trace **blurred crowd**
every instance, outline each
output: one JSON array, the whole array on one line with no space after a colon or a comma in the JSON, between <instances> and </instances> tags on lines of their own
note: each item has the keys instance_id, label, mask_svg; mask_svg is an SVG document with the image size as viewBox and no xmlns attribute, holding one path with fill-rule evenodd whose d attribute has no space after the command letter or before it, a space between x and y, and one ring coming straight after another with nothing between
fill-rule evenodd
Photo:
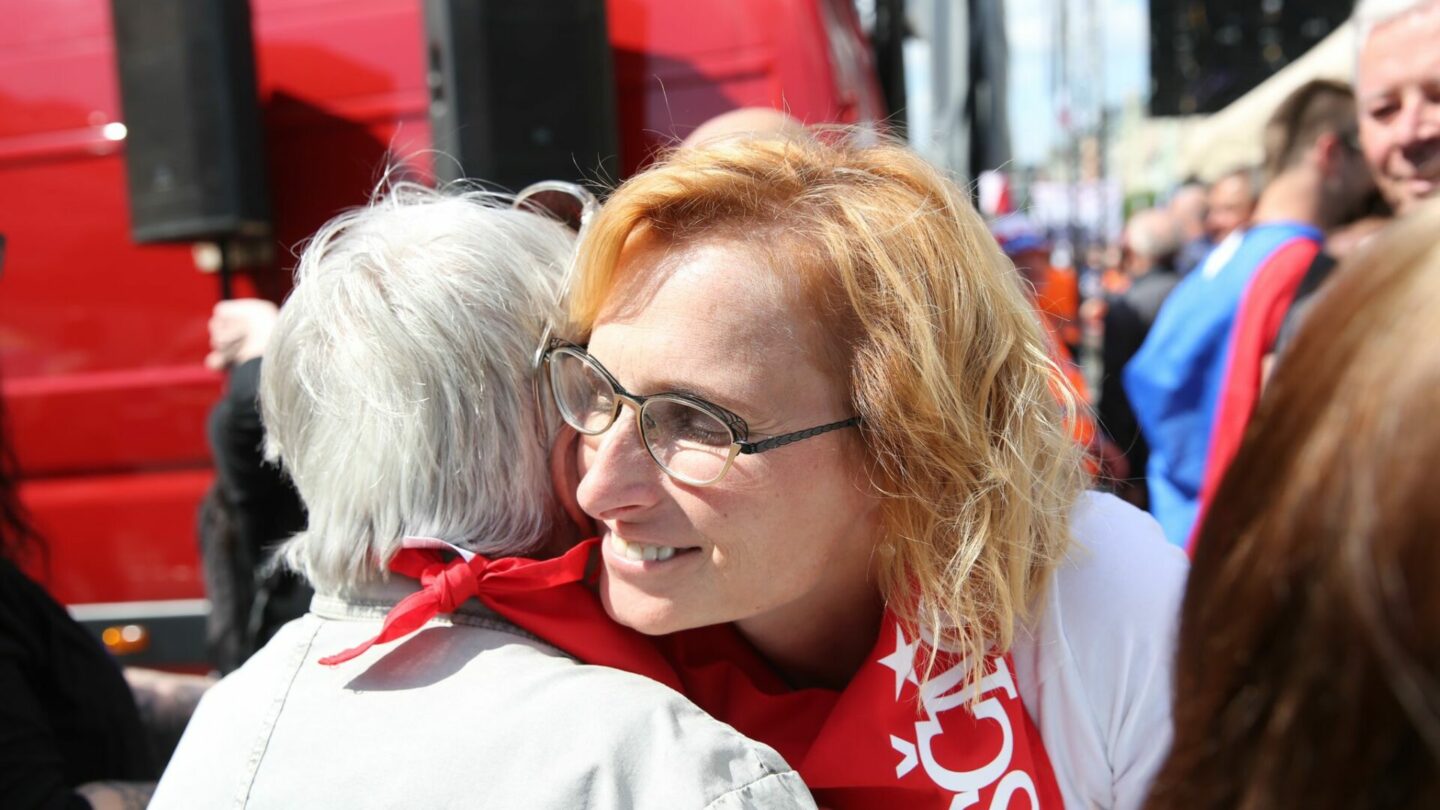
<instances>
[{"instance_id":1,"label":"blurred crowd","mask_svg":"<svg viewBox=\"0 0 1440 810\"><path fill-rule=\"evenodd\" d=\"M810 133L782 113L747 111L710 123L600 204L583 189L554 183L515 198L398 185L330 223L305 247L288 302L222 301L210 322L211 366L229 377L208 429L219 475L199 515L216 680L119 669L13 562L44 549L14 495L14 459L0 454L0 661L0 708L0 797L14 807L289 806L906 807L1014 806L1129 808L1440 807L1440 617L1428 579L1440 566L1440 420L1440 9L1437 0L1367 0L1358 8L1355 82L1309 81L1275 108L1264 130L1264 163L1186 182L1125 221L1121 240L1053 260L1053 245L1020 215L985 223L962 189L898 143ZM144 727L187 722L183 740L156 743Z\"/></svg>"},{"instance_id":2,"label":"blurred crowd","mask_svg":"<svg viewBox=\"0 0 1440 810\"><path fill-rule=\"evenodd\" d=\"M1078 330L1093 353L1094 407L1104 447L1098 452L1118 494L1156 515L1171 543L1192 548L1199 524L1242 440L1265 384L1316 295L1340 261L1357 252L1394 220L1434 192L1440 153L1437 113L1440 61L1420 55L1434 25L1428 12L1415 12L1377 26L1389 11L1371 3L1356 16L1360 35L1354 86L1320 79L1297 88L1273 112L1263 132L1264 164L1236 167L1206 183L1195 179L1179 186L1157 207L1136 211L1126 221L1120 243L1089 251L1090 261L1076 269L1047 269L1036 279L1037 299L1058 341L1074 346ZM1076 285L1074 275L1096 277L1099 282L1077 286L1096 293L1080 304L1051 291ZM1046 263L1015 240L1008 252L1020 262Z\"/></svg>"}]
</instances>

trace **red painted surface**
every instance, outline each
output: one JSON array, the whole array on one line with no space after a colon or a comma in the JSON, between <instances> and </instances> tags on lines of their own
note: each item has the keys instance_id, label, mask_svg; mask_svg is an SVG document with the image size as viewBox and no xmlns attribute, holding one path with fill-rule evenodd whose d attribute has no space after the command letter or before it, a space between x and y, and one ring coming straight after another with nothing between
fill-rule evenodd
<instances>
[{"instance_id":1,"label":"red painted surface","mask_svg":"<svg viewBox=\"0 0 1440 810\"><path fill-rule=\"evenodd\" d=\"M860 31L851 0L688 0L684 3L661 0L610 0L608 8L622 140L622 170L628 175L662 147L669 146L709 118L740 106L769 106L785 110L806 123L877 121L885 116L869 49Z\"/></svg>"},{"instance_id":2,"label":"red painted surface","mask_svg":"<svg viewBox=\"0 0 1440 810\"><path fill-rule=\"evenodd\" d=\"M212 476L203 425L223 379L199 366L207 348L206 321L218 294L217 280L196 270L189 245L137 246L129 238L122 141L106 138L107 126L121 119L107 0L0 0L0 210L0 229L9 241L0 291L0 359L11 432L27 479L21 492L52 547L47 581L58 598L70 603L189 598L203 595L196 554L195 509ZM391 155L410 155L430 147L420 0L251 0L278 263L237 277L236 294L283 298L292 261L290 249L332 215L367 199ZM624 172L714 114L742 105L781 106L807 122L873 120L883 116L865 45L848 0L609 0ZM428 176L427 157L410 163Z\"/></svg>"}]
</instances>

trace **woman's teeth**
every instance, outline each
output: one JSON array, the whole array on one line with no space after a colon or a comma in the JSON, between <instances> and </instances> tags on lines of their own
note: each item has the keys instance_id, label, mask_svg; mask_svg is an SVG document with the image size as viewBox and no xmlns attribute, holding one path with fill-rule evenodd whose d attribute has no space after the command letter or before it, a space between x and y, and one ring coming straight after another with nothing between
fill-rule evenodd
<instances>
[{"instance_id":1,"label":"woman's teeth","mask_svg":"<svg viewBox=\"0 0 1440 810\"><path fill-rule=\"evenodd\" d=\"M610 537L613 549L617 555L631 561L665 561L674 556L677 551L674 547L637 544L628 543L617 535L611 534Z\"/></svg>"}]
</instances>

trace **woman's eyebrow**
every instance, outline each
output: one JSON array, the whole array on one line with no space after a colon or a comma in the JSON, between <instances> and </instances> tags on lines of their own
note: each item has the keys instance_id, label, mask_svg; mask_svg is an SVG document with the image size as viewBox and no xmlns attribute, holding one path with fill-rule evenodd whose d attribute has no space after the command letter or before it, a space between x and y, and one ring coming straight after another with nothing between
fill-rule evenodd
<instances>
[{"instance_id":1,"label":"woman's eyebrow","mask_svg":"<svg viewBox=\"0 0 1440 810\"><path fill-rule=\"evenodd\" d=\"M723 408L734 413L734 400L716 390L703 385L692 383L682 383L662 378L660 382L653 389L655 393L665 393L680 394L706 402Z\"/></svg>"},{"instance_id":2,"label":"woman's eyebrow","mask_svg":"<svg viewBox=\"0 0 1440 810\"><path fill-rule=\"evenodd\" d=\"M614 371L599 358L591 354L592 358L599 362L626 391L642 396L651 396L661 394L677 394L700 400L719 407L745 420L748 425L749 420L744 414L746 410L750 409L747 403L738 401L731 395L709 386L692 380L683 381L663 375L667 372L661 368L656 376L647 375L630 381Z\"/></svg>"}]
</instances>

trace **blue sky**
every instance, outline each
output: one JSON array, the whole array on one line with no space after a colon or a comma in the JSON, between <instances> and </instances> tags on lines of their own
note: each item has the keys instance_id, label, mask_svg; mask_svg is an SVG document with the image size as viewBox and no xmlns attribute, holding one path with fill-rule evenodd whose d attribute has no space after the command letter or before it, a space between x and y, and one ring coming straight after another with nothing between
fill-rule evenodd
<instances>
[{"instance_id":1,"label":"blue sky","mask_svg":"<svg viewBox=\"0 0 1440 810\"><path fill-rule=\"evenodd\" d=\"M1148 86L1148 3L1144 0L1004 0L1011 61L1009 88L1011 135L1015 161L1020 164L1042 163L1052 143L1060 139L1058 108L1052 89L1053 63L1058 56L1055 22L1061 2L1069 2L1072 27L1084 21L1087 7L1093 5L1099 17L1099 42L1094 42L1085 31L1071 31L1073 74L1086 81L1094 74L1092 66L1102 60L1106 99L1113 105L1122 105L1127 98L1143 94Z\"/></svg>"}]
</instances>

